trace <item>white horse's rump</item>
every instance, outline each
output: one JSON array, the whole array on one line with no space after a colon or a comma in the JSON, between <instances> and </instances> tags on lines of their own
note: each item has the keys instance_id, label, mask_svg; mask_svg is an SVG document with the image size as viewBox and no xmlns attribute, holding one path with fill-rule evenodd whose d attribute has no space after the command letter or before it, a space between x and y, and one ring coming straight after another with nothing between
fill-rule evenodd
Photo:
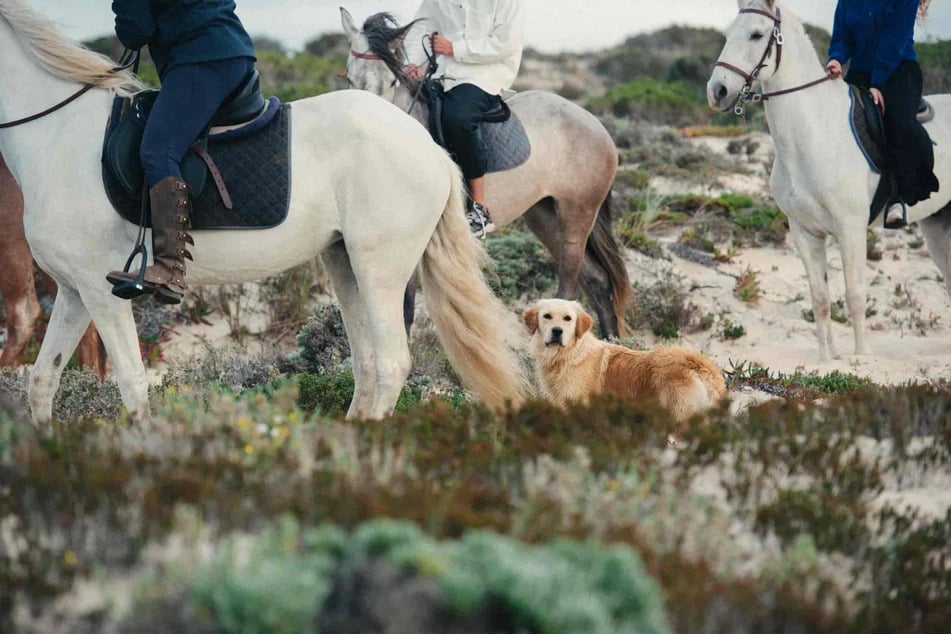
<instances>
[{"instance_id":1,"label":"white horse's rump","mask_svg":"<svg viewBox=\"0 0 951 634\"><path fill-rule=\"evenodd\" d=\"M846 286L846 298L853 327L856 353L867 353L864 274L868 212L879 177L870 170L850 131L848 113L850 105L847 86L841 81L831 81L772 98L765 103L766 114L777 151L770 181L773 194L789 221L791 234L807 273L817 327L820 361L836 356L832 340L827 272L826 236L834 235L841 248ZM756 12L741 12L726 32L727 40L719 61L750 74L762 59L765 63L754 86L768 93L800 87L824 76L824 69L799 20L786 8L773 0L739 0L740 9L756 9L781 18L782 56L777 69L778 54L763 59L765 48L771 44L776 20ZM946 209L951 199L951 94L928 97L936 109L936 118L925 126L936 145L935 170L942 188L929 199L909 209L909 222L920 221L932 257L940 268L951 293L951 211ZM726 110L738 102L746 80L737 72L725 67L716 67L707 86L711 107Z\"/></svg>"},{"instance_id":2,"label":"white horse's rump","mask_svg":"<svg viewBox=\"0 0 951 634\"><path fill-rule=\"evenodd\" d=\"M465 382L491 406L522 399L526 383L516 356L506 343L506 327L518 332L517 322L491 293L478 267L480 248L471 238L463 218L464 201L459 170L413 120L385 101L363 92L345 91L293 103L291 141L292 194L289 215L281 226L262 231L197 231L188 280L194 284L229 283L259 279L302 263L324 251L352 347L356 390L348 416L381 417L392 411L411 362L401 316L402 292L421 256L429 263L427 279L442 285L430 292L431 308L450 359ZM112 296L103 273L126 259L137 229L114 213L101 184L99 155L115 81L109 78L111 89L96 88L65 108L33 123L0 132L0 151L22 187L26 203L25 230L38 264L55 278L60 287L47 334L31 376L30 401L35 421L48 421L63 366L92 317L113 360L124 404L136 417L148 416L147 385L130 304ZM76 90L77 72L44 62L34 47L79 61L102 76L113 63L63 41L43 18L17 0L0 0L0 122L43 110ZM475 314L461 312L473 304L481 308Z\"/></svg>"}]
</instances>

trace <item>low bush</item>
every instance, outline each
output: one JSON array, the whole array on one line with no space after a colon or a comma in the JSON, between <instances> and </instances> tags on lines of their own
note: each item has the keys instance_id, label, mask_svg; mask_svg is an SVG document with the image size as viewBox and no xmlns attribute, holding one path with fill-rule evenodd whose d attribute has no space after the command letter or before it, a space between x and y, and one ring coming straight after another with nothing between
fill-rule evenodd
<instances>
[{"instance_id":1,"label":"low bush","mask_svg":"<svg viewBox=\"0 0 951 634\"><path fill-rule=\"evenodd\" d=\"M489 285L496 294L506 300L538 298L549 294L557 280L557 269L545 248L530 234L522 231L510 230L499 233L487 241L486 247L492 261L492 269L488 275Z\"/></svg>"}]
</instances>

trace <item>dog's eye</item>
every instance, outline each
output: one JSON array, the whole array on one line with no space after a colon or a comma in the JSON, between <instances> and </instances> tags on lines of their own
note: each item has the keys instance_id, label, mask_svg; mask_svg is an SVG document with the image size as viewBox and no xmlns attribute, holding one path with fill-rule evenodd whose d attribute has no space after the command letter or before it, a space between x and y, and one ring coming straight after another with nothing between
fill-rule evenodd
<instances>
[{"instance_id":1,"label":"dog's eye","mask_svg":"<svg viewBox=\"0 0 951 634\"><path fill-rule=\"evenodd\" d=\"M571 316L565 316L564 319L564 321L569 322L573 319L572 318Z\"/></svg>"},{"instance_id":2,"label":"dog's eye","mask_svg":"<svg viewBox=\"0 0 951 634\"><path fill-rule=\"evenodd\" d=\"M549 320L552 319L552 315L550 314L544 314L543 317L543 319Z\"/></svg>"}]
</instances>

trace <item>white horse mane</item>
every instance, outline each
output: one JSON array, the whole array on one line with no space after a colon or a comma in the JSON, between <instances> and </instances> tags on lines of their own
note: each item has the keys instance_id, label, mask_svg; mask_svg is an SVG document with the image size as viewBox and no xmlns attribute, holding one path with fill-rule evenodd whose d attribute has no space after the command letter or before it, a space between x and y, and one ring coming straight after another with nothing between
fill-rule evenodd
<instances>
[{"instance_id":1,"label":"white horse mane","mask_svg":"<svg viewBox=\"0 0 951 634\"><path fill-rule=\"evenodd\" d=\"M142 90L145 86L135 75L127 71L111 72L116 65L111 59L61 36L48 19L19 0L0 0L0 14L8 23L28 53L44 68L53 75L62 79L83 84L89 84L123 94L130 94Z\"/></svg>"}]
</instances>

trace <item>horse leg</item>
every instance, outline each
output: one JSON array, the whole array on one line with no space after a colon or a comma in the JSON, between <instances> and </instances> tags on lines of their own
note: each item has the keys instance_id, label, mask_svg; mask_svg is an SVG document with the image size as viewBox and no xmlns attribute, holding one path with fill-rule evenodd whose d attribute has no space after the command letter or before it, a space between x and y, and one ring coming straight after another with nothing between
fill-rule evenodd
<instances>
[{"instance_id":1,"label":"horse leg","mask_svg":"<svg viewBox=\"0 0 951 634\"><path fill-rule=\"evenodd\" d=\"M31 263L30 269L25 269L27 276L20 275L17 267L5 268L5 272L0 275L0 292L3 296L7 330L7 341L0 357L0 367L10 367L18 365L22 362L22 356L32 337L35 324L42 312L34 289L32 275L32 259L27 252L27 262Z\"/></svg>"},{"instance_id":2,"label":"horse leg","mask_svg":"<svg viewBox=\"0 0 951 634\"><path fill-rule=\"evenodd\" d=\"M30 374L28 395L33 421L38 424L51 422L53 400L61 379L62 372L73 353L77 344L90 322L90 317L75 289L61 289L56 298L48 327L35 363Z\"/></svg>"},{"instance_id":3,"label":"horse leg","mask_svg":"<svg viewBox=\"0 0 951 634\"><path fill-rule=\"evenodd\" d=\"M817 235L810 233L790 217L790 233L804 265L808 279L814 314L819 347L819 361L824 362L836 356L832 337L830 313L831 308L827 280L826 235Z\"/></svg>"},{"instance_id":4,"label":"horse leg","mask_svg":"<svg viewBox=\"0 0 951 634\"><path fill-rule=\"evenodd\" d=\"M846 290L846 301L853 327L855 354L870 354L870 349L867 341L866 320L866 293L864 275L867 250L867 231L864 225L852 228L841 232L839 239L840 248L842 256Z\"/></svg>"},{"instance_id":5,"label":"horse leg","mask_svg":"<svg viewBox=\"0 0 951 634\"><path fill-rule=\"evenodd\" d=\"M608 273L594 260L583 252L582 267L579 273L575 274L575 281L570 283L565 280L572 272L563 270L562 265L567 259L562 255L562 231L550 199L535 205L524 214L526 225L538 238L559 264L559 284L556 297L564 299L576 299L579 282L597 317L602 336L607 337L615 337L619 334L618 323L612 303L612 290Z\"/></svg>"},{"instance_id":6,"label":"horse leg","mask_svg":"<svg viewBox=\"0 0 951 634\"><path fill-rule=\"evenodd\" d=\"M352 400L347 414L348 418L367 416L371 413L374 397L373 364L373 349L367 343L366 309L357 284L344 243L338 242L325 250L322 255L322 260L330 275L333 288L338 300L350 346L355 388Z\"/></svg>"},{"instance_id":7,"label":"horse leg","mask_svg":"<svg viewBox=\"0 0 951 634\"><path fill-rule=\"evenodd\" d=\"M951 295L951 203L935 214L918 222L923 234L930 257L936 264L943 278L947 291Z\"/></svg>"},{"instance_id":8,"label":"horse leg","mask_svg":"<svg viewBox=\"0 0 951 634\"><path fill-rule=\"evenodd\" d=\"M94 371L98 375L100 382L104 381L106 369L106 361L100 337L94 325L90 324L80 341L77 350L77 359L80 366L88 368Z\"/></svg>"},{"instance_id":9,"label":"horse leg","mask_svg":"<svg viewBox=\"0 0 951 634\"><path fill-rule=\"evenodd\" d=\"M403 314L405 330L408 338L411 333L411 328L414 322L415 312L415 302L419 284L418 274L414 272L407 285L403 300Z\"/></svg>"}]
</instances>

